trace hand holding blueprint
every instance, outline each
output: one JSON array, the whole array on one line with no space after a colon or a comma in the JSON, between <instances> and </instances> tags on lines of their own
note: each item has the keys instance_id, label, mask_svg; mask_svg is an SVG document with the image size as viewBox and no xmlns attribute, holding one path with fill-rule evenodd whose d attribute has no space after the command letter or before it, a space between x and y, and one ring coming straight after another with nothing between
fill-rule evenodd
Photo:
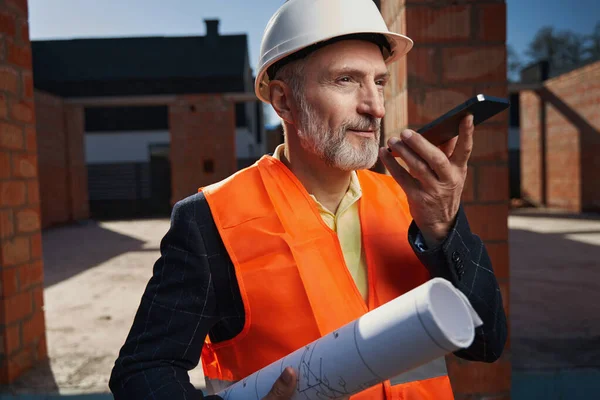
<instances>
[{"instance_id":1,"label":"hand holding blueprint","mask_svg":"<svg viewBox=\"0 0 600 400\"><path fill-rule=\"evenodd\" d=\"M435 278L353 321L333 332L297 350L218 393L224 400L263 399L286 366L292 366L298 374L298 385L293 399L339 399L348 397L388 379L395 377L429 363L459 349L469 347L474 339L475 330L482 322L464 295L449 282L440 278Z\"/></svg>"}]
</instances>

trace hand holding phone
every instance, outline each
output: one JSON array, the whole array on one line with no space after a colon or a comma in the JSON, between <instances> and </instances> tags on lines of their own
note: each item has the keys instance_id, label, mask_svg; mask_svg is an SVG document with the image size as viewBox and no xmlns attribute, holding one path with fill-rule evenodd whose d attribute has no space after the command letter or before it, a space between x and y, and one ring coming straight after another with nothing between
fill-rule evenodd
<instances>
[{"instance_id":1,"label":"hand holding phone","mask_svg":"<svg viewBox=\"0 0 600 400\"><path fill-rule=\"evenodd\" d=\"M470 114L474 117L473 121L475 126L485 121L510 107L510 102L506 99L479 94L478 95L466 101L418 130L417 131L431 143L438 146L457 136L460 122L464 117Z\"/></svg>"},{"instance_id":2,"label":"hand holding phone","mask_svg":"<svg viewBox=\"0 0 600 400\"><path fill-rule=\"evenodd\" d=\"M459 207L467 173L467 165L473 146L474 126L508 108L509 104L507 100L478 95L450 111L418 131L404 130L401 135L401 139L394 137L389 139L387 149L382 148L380 152L381 159L392 176L405 192L409 204L411 216L424 237L426 244L431 248L436 247L445 240L455 220ZM396 157L402 158L405 165L399 163ZM449 141L458 135L457 141ZM470 114L473 118L464 118Z\"/></svg>"}]
</instances>

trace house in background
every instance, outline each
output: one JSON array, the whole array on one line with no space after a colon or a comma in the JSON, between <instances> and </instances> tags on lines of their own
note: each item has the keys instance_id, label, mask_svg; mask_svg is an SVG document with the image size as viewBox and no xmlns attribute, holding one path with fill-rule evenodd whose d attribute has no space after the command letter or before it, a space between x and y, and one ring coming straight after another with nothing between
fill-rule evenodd
<instances>
[{"instance_id":1,"label":"house in background","mask_svg":"<svg viewBox=\"0 0 600 400\"><path fill-rule=\"evenodd\" d=\"M165 95L244 93L253 92L254 77L249 63L247 35L219 35L219 20L206 20L206 35L191 37L143 37L32 41L33 71L35 89L65 99ZM167 215L170 211L171 187L170 157L169 106L117 106L108 104L102 107L84 108L84 142L90 217L97 218ZM261 103L257 100L235 103L236 140L235 149L238 169L250 164L267 151ZM43 171L40 176L42 195L49 190L44 190ZM198 135L219 135L219 132L198 132ZM40 163L44 156L40 148Z\"/></svg>"}]
</instances>

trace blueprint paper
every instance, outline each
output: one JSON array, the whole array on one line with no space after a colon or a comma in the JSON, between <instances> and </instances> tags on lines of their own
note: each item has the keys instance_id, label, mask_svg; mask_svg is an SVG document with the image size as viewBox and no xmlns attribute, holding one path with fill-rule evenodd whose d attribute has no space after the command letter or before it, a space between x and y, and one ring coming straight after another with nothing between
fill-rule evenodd
<instances>
[{"instance_id":1,"label":"blueprint paper","mask_svg":"<svg viewBox=\"0 0 600 400\"><path fill-rule=\"evenodd\" d=\"M483 324L465 296L450 283L442 278L435 278L315 341L230 386L217 394L225 400L261 399L267 394L278 377L287 366L292 366L298 375L298 384L293 399L313 400L332 399L343 399L386 380L435 360L459 349L469 347L473 341L475 328Z\"/></svg>"}]
</instances>

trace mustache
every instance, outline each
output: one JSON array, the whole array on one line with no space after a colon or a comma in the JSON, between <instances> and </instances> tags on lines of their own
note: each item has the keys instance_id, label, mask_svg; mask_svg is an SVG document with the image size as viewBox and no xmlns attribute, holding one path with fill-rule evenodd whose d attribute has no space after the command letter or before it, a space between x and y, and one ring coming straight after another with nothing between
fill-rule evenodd
<instances>
[{"instance_id":1,"label":"mustache","mask_svg":"<svg viewBox=\"0 0 600 400\"><path fill-rule=\"evenodd\" d=\"M381 118L376 118L365 117L354 120L346 122L344 125L345 131L349 130L362 131L379 131L381 126Z\"/></svg>"}]
</instances>

